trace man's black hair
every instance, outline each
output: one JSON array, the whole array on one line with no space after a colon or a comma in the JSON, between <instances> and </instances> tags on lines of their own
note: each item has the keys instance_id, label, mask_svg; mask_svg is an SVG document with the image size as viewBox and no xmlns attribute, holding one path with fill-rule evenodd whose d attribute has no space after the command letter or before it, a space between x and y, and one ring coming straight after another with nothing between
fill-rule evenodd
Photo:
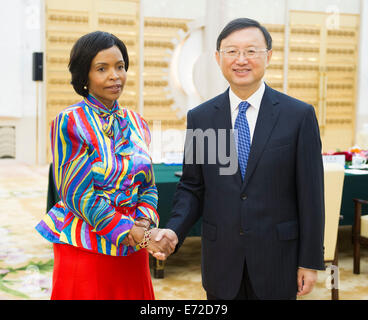
<instances>
[{"instance_id":1,"label":"man's black hair","mask_svg":"<svg viewBox=\"0 0 368 320\"><path fill-rule=\"evenodd\" d=\"M221 41L227 37L232 33L236 31L248 28L254 27L260 29L264 36L266 44L268 50L272 50L272 38L270 34L267 29L258 22L258 21L247 18L239 18L229 22L224 28L219 35L217 39L216 50L219 51L221 45Z\"/></svg>"}]
</instances>

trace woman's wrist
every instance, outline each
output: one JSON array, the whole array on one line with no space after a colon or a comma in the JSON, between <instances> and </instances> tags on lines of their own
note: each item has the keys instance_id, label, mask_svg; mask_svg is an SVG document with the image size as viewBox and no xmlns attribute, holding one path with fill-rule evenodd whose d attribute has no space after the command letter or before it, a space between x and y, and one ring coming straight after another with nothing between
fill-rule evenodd
<instances>
[{"instance_id":1,"label":"woman's wrist","mask_svg":"<svg viewBox=\"0 0 368 320\"><path fill-rule=\"evenodd\" d=\"M148 218L144 217L140 217L136 219L136 225L140 226L144 226L147 229L151 229L152 224L152 220Z\"/></svg>"}]
</instances>

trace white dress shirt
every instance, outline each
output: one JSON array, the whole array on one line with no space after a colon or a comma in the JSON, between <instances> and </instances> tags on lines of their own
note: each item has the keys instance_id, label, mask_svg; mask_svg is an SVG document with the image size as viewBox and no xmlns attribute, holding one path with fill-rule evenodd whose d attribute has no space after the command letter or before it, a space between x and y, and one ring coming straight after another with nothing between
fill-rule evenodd
<instances>
[{"instance_id":1,"label":"white dress shirt","mask_svg":"<svg viewBox=\"0 0 368 320\"><path fill-rule=\"evenodd\" d=\"M246 115L249 127L250 132L251 142L252 142L253 137L260 106L264 94L265 88L265 84L262 80L262 83L255 93L254 93L246 100L250 105L246 111ZM229 94L231 113L232 127L234 128L236 118L237 118L239 110L239 104L243 101L229 88Z\"/></svg>"}]
</instances>

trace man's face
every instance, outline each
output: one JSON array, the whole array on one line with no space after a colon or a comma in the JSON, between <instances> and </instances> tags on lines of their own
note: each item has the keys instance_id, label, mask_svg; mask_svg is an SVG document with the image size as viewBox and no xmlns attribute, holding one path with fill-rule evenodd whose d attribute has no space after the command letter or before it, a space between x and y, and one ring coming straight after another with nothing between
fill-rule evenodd
<instances>
[{"instance_id":1,"label":"man's face","mask_svg":"<svg viewBox=\"0 0 368 320\"><path fill-rule=\"evenodd\" d=\"M246 90L256 90L260 85L272 55L272 50L266 51L267 45L263 34L260 29L253 27L248 28L235 31L221 41L220 52L216 51L216 59L224 76L229 83L232 89L237 91ZM238 56L228 56L223 50L230 51L239 50L242 52L249 50L257 50L257 56L252 58L246 58L242 53Z\"/></svg>"}]
</instances>

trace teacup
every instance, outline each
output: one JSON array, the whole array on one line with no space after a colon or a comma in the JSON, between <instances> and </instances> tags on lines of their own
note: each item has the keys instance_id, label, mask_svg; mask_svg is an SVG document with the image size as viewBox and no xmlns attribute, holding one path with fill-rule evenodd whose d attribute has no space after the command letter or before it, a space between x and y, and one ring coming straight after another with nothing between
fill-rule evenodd
<instances>
[{"instance_id":1,"label":"teacup","mask_svg":"<svg viewBox=\"0 0 368 320\"><path fill-rule=\"evenodd\" d=\"M356 155L352 157L352 166L358 168L364 167L364 165L366 161L366 159L365 158L358 155Z\"/></svg>"}]
</instances>

